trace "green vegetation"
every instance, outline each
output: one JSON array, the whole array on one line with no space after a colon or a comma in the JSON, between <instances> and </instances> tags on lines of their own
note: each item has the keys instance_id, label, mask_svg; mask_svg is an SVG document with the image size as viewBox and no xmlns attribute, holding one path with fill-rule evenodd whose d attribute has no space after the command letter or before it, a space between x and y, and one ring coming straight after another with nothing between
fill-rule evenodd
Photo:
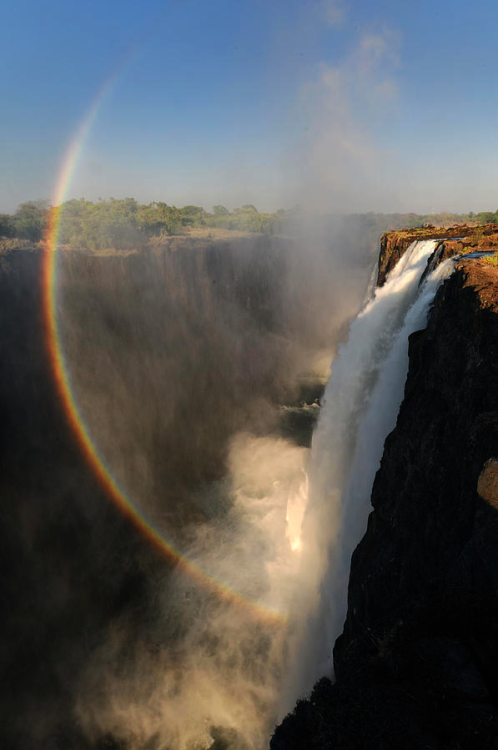
<instances>
[{"instance_id":1,"label":"green vegetation","mask_svg":"<svg viewBox=\"0 0 498 750\"><path fill-rule=\"evenodd\" d=\"M436 226L441 226L448 227L456 224L483 225L491 223L498 223L498 209L494 212L487 211L478 213L470 212L462 214L447 212L442 212L435 214L420 215L414 214L407 214L406 228L413 228L430 224Z\"/></svg>"},{"instance_id":2,"label":"green vegetation","mask_svg":"<svg viewBox=\"0 0 498 750\"><path fill-rule=\"evenodd\" d=\"M31 201L21 204L14 215L0 214L0 237L7 238L12 238L34 242L41 240L48 220L50 209L49 202L45 200Z\"/></svg>"},{"instance_id":3,"label":"green vegetation","mask_svg":"<svg viewBox=\"0 0 498 750\"><path fill-rule=\"evenodd\" d=\"M494 266L498 266L498 253L483 258L483 260L486 264Z\"/></svg>"},{"instance_id":4,"label":"green vegetation","mask_svg":"<svg viewBox=\"0 0 498 750\"><path fill-rule=\"evenodd\" d=\"M148 243L150 239L184 234L195 228L213 228L253 233L274 234L282 231L283 221L293 213L280 210L272 214L258 212L254 205L245 205L232 211L220 205L214 206L211 214L202 207L191 205L178 208L159 201L141 205L133 198L118 200L111 198L94 202L83 199L66 201L60 208L60 225L59 242L75 249L101 249L112 248L122 250L140 247ZM51 212L57 210L49 206L47 201L23 203L14 215L0 215L0 238L26 239L36 242L42 240Z\"/></svg>"},{"instance_id":5,"label":"green vegetation","mask_svg":"<svg viewBox=\"0 0 498 750\"><path fill-rule=\"evenodd\" d=\"M66 201L58 210L51 207L48 201L32 201L21 204L13 215L0 214L0 236L3 248L19 247L42 240L52 211L60 211L60 224L59 243L80 250L102 250L107 249L126 250L144 247L151 242L160 242L165 238L205 230L208 238L210 229L270 235L288 233L299 214L299 207L288 211L281 209L273 213L262 213L251 203L231 211L223 205L215 205L210 213L200 206L188 205L180 208L158 201L141 205L133 198L111 199L94 202L83 199ZM430 215L406 214L353 214L345 217L346 224L350 224L355 235L367 233L377 237L387 230L423 227L428 225L443 226L468 223L474 226L477 237L480 225L498 221L498 211L462 214L443 213ZM326 225L327 217L316 217L317 222L324 220Z\"/></svg>"},{"instance_id":6,"label":"green vegetation","mask_svg":"<svg viewBox=\"0 0 498 750\"><path fill-rule=\"evenodd\" d=\"M473 232L470 238L472 242L476 245L478 245L482 240L484 236L484 231L481 227L477 227Z\"/></svg>"}]
</instances>

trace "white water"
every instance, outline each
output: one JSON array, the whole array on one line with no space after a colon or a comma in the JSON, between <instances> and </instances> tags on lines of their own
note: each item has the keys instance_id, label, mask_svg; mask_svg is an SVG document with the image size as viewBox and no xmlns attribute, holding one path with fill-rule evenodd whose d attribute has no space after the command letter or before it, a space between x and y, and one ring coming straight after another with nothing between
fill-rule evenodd
<instances>
[{"instance_id":1,"label":"white water","mask_svg":"<svg viewBox=\"0 0 498 750\"><path fill-rule=\"evenodd\" d=\"M299 656L281 705L282 714L289 710L297 697L305 695L320 676L333 673L332 652L334 643L342 630L347 608L347 588L351 555L366 529L372 484L381 459L385 438L394 427L402 398L408 367L408 335L426 326L428 310L439 284L451 272L451 261L441 264L420 287L420 279L437 242L431 240L413 243L390 274L384 286L378 289L351 326L348 341L342 346L334 363L324 397L324 405L312 444L309 497L302 532L302 579L309 582L296 601L291 652Z\"/></svg>"},{"instance_id":2,"label":"white water","mask_svg":"<svg viewBox=\"0 0 498 750\"><path fill-rule=\"evenodd\" d=\"M274 725L323 673L332 673L331 649L343 626L350 555L365 531L371 488L386 436L395 424L407 371L408 334L425 325L428 307L448 267L443 263L419 289L419 281L435 242L413 244L391 274L383 288L376 290L352 325L348 341L340 349L333 366L311 452L292 443L274 436L234 435L228 455L226 483L202 497L206 523L194 525L188 557L217 579L249 599L289 617L289 629L269 629L250 614L201 590L180 570L170 576L156 603L162 615L158 633L165 643L172 634L169 648L151 651L149 641L126 644L126 669L123 669L123 635L117 628L92 658L80 686L78 716L93 745L107 732L125 739L131 748L143 747L157 737L163 746L183 750L212 747L215 728L237 733L251 750L265 748ZM230 498L226 512L218 512L223 492ZM291 676L283 675L285 664L293 664Z\"/></svg>"}]
</instances>

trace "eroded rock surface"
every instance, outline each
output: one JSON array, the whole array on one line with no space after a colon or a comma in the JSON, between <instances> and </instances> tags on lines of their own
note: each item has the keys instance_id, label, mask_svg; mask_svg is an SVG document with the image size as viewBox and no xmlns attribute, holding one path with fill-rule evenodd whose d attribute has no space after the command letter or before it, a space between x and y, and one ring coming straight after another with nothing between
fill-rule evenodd
<instances>
[{"instance_id":1,"label":"eroded rock surface","mask_svg":"<svg viewBox=\"0 0 498 750\"><path fill-rule=\"evenodd\" d=\"M420 240L441 240L441 244L437 248L437 263L441 262L446 259L462 253L473 251L492 251L498 249L498 224L489 224L482 226L457 225L447 228L436 228L432 226L385 232L381 239L377 282L377 286L383 286L388 275L404 254L413 241Z\"/></svg>"},{"instance_id":2,"label":"eroded rock surface","mask_svg":"<svg viewBox=\"0 0 498 750\"><path fill-rule=\"evenodd\" d=\"M478 494L489 504L498 509L498 459L494 458L490 458L484 465L478 480Z\"/></svg>"},{"instance_id":3,"label":"eroded rock surface","mask_svg":"<svg viewBox=\"0 0 498 750\"><path fill-rule=\"evenodd\" d=\"M349 588L347 621L333 652L337 683L324 678L316 685L309 700L301 701L276 731L271 744L273 750L417 748L450 749L498 748L498 508L478 494L478 480L487 459L498 454L498 269L479 260L463 261L438 291L427 329L410 336L410 367L396 428L387 438L381 465L375 480L367 532L353 555ZM480 481L480 493L489 484L487 475Z\"/></svg>"}]
</instances>

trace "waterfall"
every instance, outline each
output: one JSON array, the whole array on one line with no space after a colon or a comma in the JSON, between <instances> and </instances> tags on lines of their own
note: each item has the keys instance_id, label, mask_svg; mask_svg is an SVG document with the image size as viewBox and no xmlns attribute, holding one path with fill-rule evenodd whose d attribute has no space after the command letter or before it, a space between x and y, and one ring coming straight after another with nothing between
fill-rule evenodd
<instances>
[{"instance_id":1,"label":"waterfall","mask_svg":"<svg viewBox=\"0 0 498 750\"><path fill-rule=\"evenodd\" d=\"M437 244L434 240L413 242L388 277L384 286L375 291L351 326L347 342L341 347L333 364L312 446L308 503L302 529L302 590L297 598L292 632L293 652L299 655L294 673L290 676L288 693L284 695L281 710L285 713L299 696L305 695L320 676L333 673L332 651L335 640L341 633L347 609L347 589L351 555L366 530L372 484L381 460L385 438L394 427L402 398L408 367L408 336L414 331L425 327L429 308L440 282L451 272L453 262L447 261L439 266L420 285L420 279Z\"/></svg>"}]
</instances>

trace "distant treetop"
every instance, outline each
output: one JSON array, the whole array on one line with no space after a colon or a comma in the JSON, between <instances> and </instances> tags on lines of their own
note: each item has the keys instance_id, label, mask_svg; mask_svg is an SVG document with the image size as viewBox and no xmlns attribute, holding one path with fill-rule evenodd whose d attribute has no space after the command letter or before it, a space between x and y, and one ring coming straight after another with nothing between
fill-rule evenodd
<instances>
[{"instance_id":1,"label":"distant treetop","mask_svg":"<svg viewBox=\"0 0 498 750\"><path fill-rule=\"evenodd\" d=\"M118 250L132 249L147 245L152 239L187 233L197 228L213 228L271 235L285 232L301 211L298 207L288 210L280 209L274 213L260 213L254 204L245 204L231 211L223 205L214 205L210 214L202 206L190 205L178 208L157 200L147 204L140 204L133 198L116 199L112 197L106 200L88 201L83 198L68 200L58 209L52 208L47 200L29 201L21 204L13 215L0 214L0 238L35 242L42 241L51 211L61 211L59 242L75 249L99 249L114 248ZM431 224L438 226L448 226L459 223L480 224L498 222L498 211L458 214L446 212L428 215L406 214L358 214L346 216L344 220L355 224L355 232L360 227L379 234L388 229L413 228Z\"/></svg>"}]
</instances>

